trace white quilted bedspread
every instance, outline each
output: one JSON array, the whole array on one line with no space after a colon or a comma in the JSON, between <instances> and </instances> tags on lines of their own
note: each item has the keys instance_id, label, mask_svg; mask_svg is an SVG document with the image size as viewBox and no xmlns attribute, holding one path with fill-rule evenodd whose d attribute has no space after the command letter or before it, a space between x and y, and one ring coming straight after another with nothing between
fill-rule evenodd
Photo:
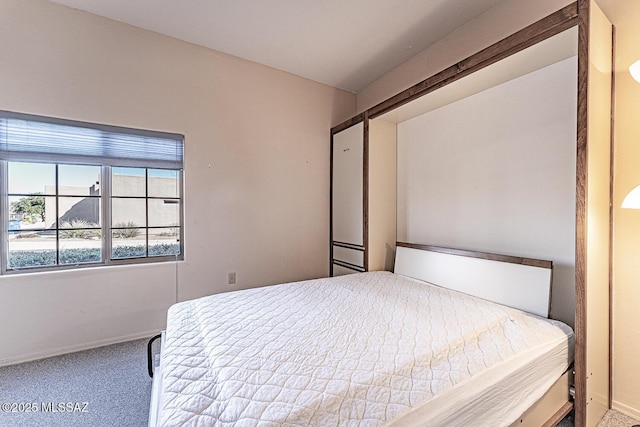
<instances>
[{"instance_id":1,"label":"white quilted bedspread","mask_svg":"<svg viewBox=\"0 0 640 427\"><path fill-rule=\"evenodd\" d=\"M476 298L385 272L372 272L326 279L320 279L221 294L176 304L169 309L165 346L161 359L163 380L159 424L165 426L308 426L375 426L387 423L439 393L461 383L490 366L513 357L515 353L567 335L559 324Z\"/></svg>"}]
</instances>

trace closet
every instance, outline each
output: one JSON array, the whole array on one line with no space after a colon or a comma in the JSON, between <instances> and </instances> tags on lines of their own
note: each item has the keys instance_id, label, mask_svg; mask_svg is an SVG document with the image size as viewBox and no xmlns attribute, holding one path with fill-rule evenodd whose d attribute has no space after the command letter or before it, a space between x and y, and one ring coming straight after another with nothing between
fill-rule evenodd
<instances>
[{"instance_id":1,"label":"closet","mask_svg":"<svg viewBox=\"0 0 640 427\"><path fill-rule=\"evenodd\" d=\"M334 276L372 270L392 270L396 233L396 125L384 121L370 120L363 114L332 130L331 151L331 258L330 276Z\"/></svg>"},{"instance_id":2,"label":"closet","mask_svg":"<svg viewBox=\"0 0 640 427\"><path fill-rule=\"evenodd\" d=\"M610 406L609 343L610 202L612 26L594 1L580 0L417 84L332 129L330 274L390 269L396 240L456 247L468 243L471 249L550 259L555 265L552 316L572 325L575 332L574 405L576 426L595 426ZM507 104L492 117L484 111L470 114L475 122L440 117L446 110L463 111L477 99L506 99ZM562 135L537 134L536 116L529 121L508 120L508 114L537 115L550 114L541 120L551 133L559 123ZM545 97L562 96L565 103L560 113L544 111ZM437 147L425 146L437 140L440 125L450 120L453 125L441 135L445 143ZM494 140L495 167L491 167L492 155L477 149ZM562 219L552 224L544 215L556 207ZM537 104L544 106L532 113L518 113L523 106ZM522 144L518 149L497 143L501 138ZM564 78L554 86L544 86L544 78ZM507 198L494 200L496 193Z\"/></svg>"}]
</instances>

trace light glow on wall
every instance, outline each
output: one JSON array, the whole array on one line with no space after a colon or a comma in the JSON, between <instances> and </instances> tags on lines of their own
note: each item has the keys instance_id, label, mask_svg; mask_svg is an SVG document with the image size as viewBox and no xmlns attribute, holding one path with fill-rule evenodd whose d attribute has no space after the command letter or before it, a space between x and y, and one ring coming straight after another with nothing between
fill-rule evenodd
<instances>
[{"instance_id":1,"label":"light glow on wall","mask_svg":"<svg viewBox=\"0 0 640 427\"><path fill-rule=\"evenodd\" d=\"M640 60L639 60L635 62L629 67L629 71L632 76L636 81L640 83Z\"/></svg>"}]
</instances>

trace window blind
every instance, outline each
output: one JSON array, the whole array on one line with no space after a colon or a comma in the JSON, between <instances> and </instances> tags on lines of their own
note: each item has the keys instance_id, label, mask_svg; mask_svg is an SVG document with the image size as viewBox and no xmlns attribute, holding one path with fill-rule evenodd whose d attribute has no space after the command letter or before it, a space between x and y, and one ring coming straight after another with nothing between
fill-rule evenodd
<instances>
[{"instance_id":1,"label":"window blind","mask_svg":"<svg viewBox=\"0 0 640 427\"><path fill-rule=\"evenodd\" d=\"M177 134L133 129L65 120L17 113L0 111L0 159L12 161L39 161L90 164L100 164L114 166L148 167L178 169L183 169L184 145L184 136Z\"/></svg>"}]
</instances>

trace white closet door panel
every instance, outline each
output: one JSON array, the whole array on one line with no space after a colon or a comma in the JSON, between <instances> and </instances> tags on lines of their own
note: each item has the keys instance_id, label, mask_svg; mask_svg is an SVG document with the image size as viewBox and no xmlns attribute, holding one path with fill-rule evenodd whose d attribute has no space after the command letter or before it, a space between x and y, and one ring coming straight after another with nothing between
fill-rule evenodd
<instances>
[{"instance_id":1,"label":"white closet door panel","mask_svg":"<svg viewBox=\"0 0 640 427\"><path fill-rule=\"evenodd\" d=\"M333 267L333 277L351 274L355 274L360 272L355 270L354 270L334 264Z\"/></svg>"},{"instance_id":2,"label":"white closet door panel","mask_svg":"<svg viewBox=\"0 0 640 427\"><path fill-rule=\"evenodd\" d=\"M364 252L360 250L346 248L340 247L334 245L333 250L333 259L349 263L357 266L364 267Z\"/></svg>"},{"instance_id":3,"label":"white closet door panel","mask_svg":"<svg viewBox=\"0 0 640 427\"><path fill-rule=\"evenodd\" d=\"M332 208L333 220L333 240L343 242L360 245L364 245L363 236L363 161L364 139L364 127L362 122L333 135L333 204Z\"/></svg>"}]
</instances>

